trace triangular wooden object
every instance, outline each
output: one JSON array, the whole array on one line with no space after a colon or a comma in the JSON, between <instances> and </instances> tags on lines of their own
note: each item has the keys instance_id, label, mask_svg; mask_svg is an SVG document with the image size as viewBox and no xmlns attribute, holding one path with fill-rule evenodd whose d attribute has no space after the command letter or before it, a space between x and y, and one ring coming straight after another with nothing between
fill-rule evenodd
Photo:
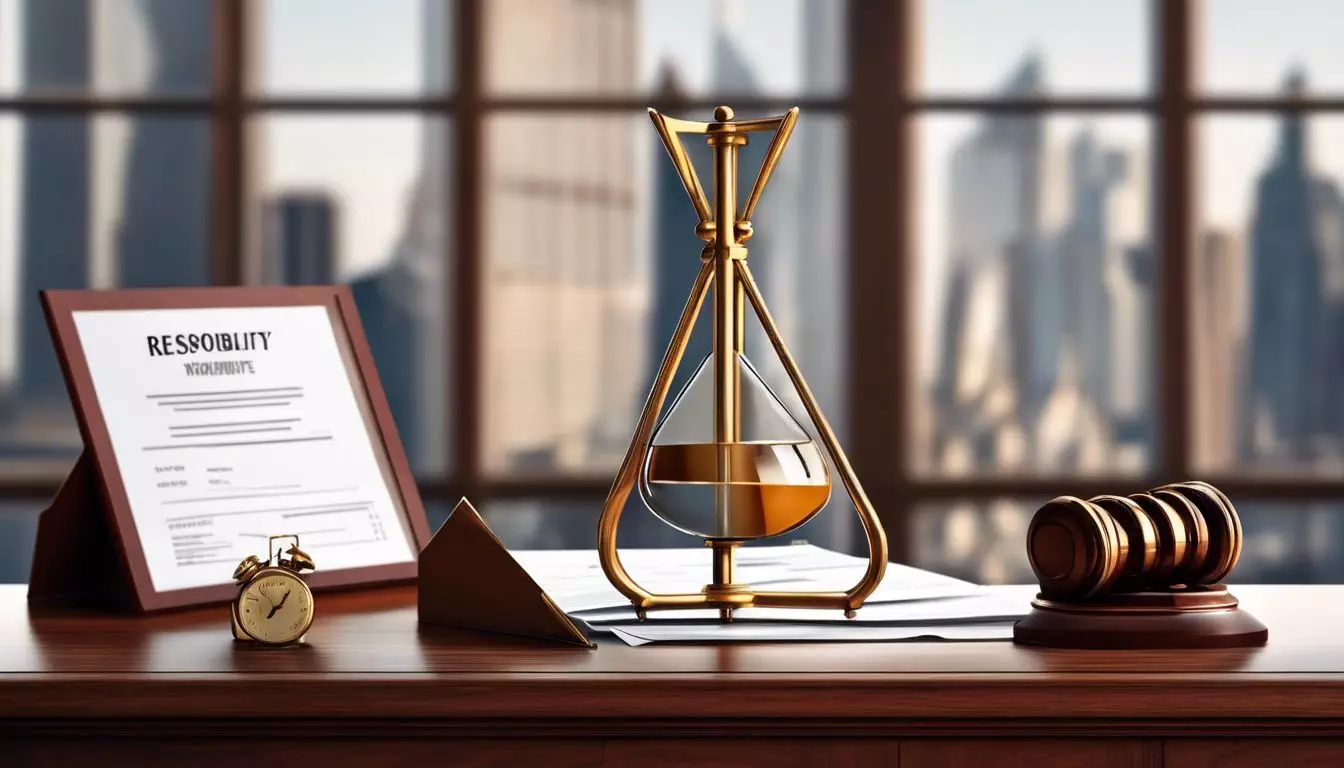
<instances>
[{"instance_id":1,"label":"triangular wooden object","mask_svg":"<svg viewBox=\"0 0 1344 768\"><path fill-rule=\"evenodd\" d=\"M545 593L509 553L465 497L457 504L448 520L438 530L420 554L418 590L419 619L422 623L442 625L471 630L527 637L568 644L595 647L585 634Z\"/></svg>"},{"instance_id":2,"label":"triangular wooden object","mask_svg":"<svg viewBox=\"0 0 1344 768\"><path fill-rule=\"evenodd\" d=\"M29 582L28 599L32 605L111 609L119 611L139 611L130 577L121 559L102 494L91 454L85 451L78 459L50 505L40 516Z\"/></svg>"}]
</instances>

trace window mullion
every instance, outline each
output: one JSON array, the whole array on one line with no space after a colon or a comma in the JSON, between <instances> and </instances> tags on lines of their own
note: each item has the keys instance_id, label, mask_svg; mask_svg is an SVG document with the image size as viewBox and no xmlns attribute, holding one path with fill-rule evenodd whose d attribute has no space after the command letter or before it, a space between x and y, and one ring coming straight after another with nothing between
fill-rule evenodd
<instances>
[{"instance_id":1,"label":"window mullion","mask_svg":"<svg viewBox=\"0 0 1344 768\"><path fill-rule=\"evenodd\" d=\"M215 0L212 6L212 79L211 137L210 281L216 285L239 285L243 278L243 214L245 203L245 132L243 106L248 3L229 0Z\"/></svg>"},{"instance_id":2,"label":"window mullion","mask_svg":"<svg viewBox=\"0 0 1344 768\"><path fill-rule=\"evenodd\" d=\"M451 313L447 360L451 361L449 400L444 428L448 430L454 485L477 503L486 501L477 497L483 486L481 471L481 420L483 412L479 374L484 370L484 330L482 326L484 250L482 234L480 202L483 198L483 142L485 114L483 100L485 11L484 0L458 0L454 32L456 109L451 129L455 170L453 191L445 213L453 223L454 241L450 262L453 266L445 297Z\"/></svg>"},{"instance_id":3,"label":"window mullion","mask_svg":"<svg viewBox=\"0 0 1344 768\"><path fill-rule=\"evenodd\" d=\"M1193 70L1192 54L1196 20L1195 0L1152 0L1157 39L1154 81L1158 91L1158 149L1155 160L1152 211L1155 224L1161 235L1158 263L1159 276L1154 305L1160 331L1156 336L1157 386L1155 408L1156 472L1161 478L1181 479L1191 477L1192 453L1191 383L1192 317L1189 307L1194 209L1193 111L1192 106Z\"/></svg>"},{"instance_id":4,"label":"window mullion","mask_svg":"<svg viewBox=\"0 0 1344 768\"><path fill-rule=\"evenodd\" d=\"M849 350L848 354L849 434L848 455L867 493L884 522L892 560L909 559L909 404L913 369L912 328L914 296L913 201L913 119L908 107L914 63L916 4L899 0L869 0L849 3L849 176Z\"/></svg>"}]
</instances>

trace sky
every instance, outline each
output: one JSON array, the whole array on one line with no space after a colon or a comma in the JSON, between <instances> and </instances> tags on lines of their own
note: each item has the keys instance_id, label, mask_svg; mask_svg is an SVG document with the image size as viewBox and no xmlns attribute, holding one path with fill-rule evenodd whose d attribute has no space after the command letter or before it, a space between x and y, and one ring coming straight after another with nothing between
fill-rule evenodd
<instances>
[{"instance_id":1,"label":"sky","mask_svg":"<svg viewBox=\"0 0 1344 768\"><path fill-rule=\"evenodd\" d=\"M401 214L421 161L417 135L426 122L418 117L353 117L325 115L266 117L259 133L266 158L258 168L267 194L289 189L325 188L336 191L341 201L345 273L359 273L387 260L403 223ZM259 90L274 95L339 92L405 96L423 93L422 0L268 0L263 4L262 61L258 72ZM792 93L802 81L801 50L798 40L801 10L800 0L738 0L720 6L715 0L654 0L640 4L640 83L651 89L656 86L662 61L673 59L688 88L702 93L709 85L710 33L720 13L739 31L743 50L758 66L767 92ZM491 0L486 13L525 12L528 2ZM652 142L639 145L652 151Z\"/></svg>"},{"instance_id":2,"label":"sky","mask_svg":"<svg viewBox=\"0 0 1344 768\"><path fill-rule=\"evenodd\" d=\"M988 94L1029 51L1042 56L1053 93L1142 94L1149 84L1150 0L926 0L923 18L922 88L933 94ZM388 258L401 228L404 206L420 165L420 133L431 123L418 116L355 116L267 116L254 128L264 158L257 168L262 194L318 187L335 191L344 209L342 247L346 273L370 269ZM423 89L422 0L260 0L258 89L273 94L321 93L412 94ZM1206 35L1199 67L1209 90L1273 93L1289 66L1302 64L1316 89L1344 91L1344 51L1337 38L1344 21L1344 4L1335 0L1205 0ZM644 0L639 3L640 83L652 88L663 60L674 59L691 91L704 92L709 81L710 33L718 18L726 19L770 94L796 92L802 80L802 0ZM1251 185L1271 152L1274 120L1236 115L1205 118L1199 129L1208 142L1202 155L1200 210L1216 225L1239 230L1246 222ZM920 127L920 216L924 239L923 291L940 288L937 258L947 152L976 126L973 116L957 114L926 119ZM16 248L17 178L22 121L0 114L0 376L11 365ZM1150 126L1143 118L1074 116L1052 120L1052 130L1069 137L1072 126L1092 122L1105 140L1146 153ZM0 0L0 93L12 92L21 80L18 66L22 44L16 23L24 0ZM1313 151L1320 169L1344 178L1344 124L1334 117L1314 121ZM519 0L487 0L488 12L508 13ZM106 7L130 0L94 0Z\"/></svg>"},{"instance_id":3,"label":"sky","mask_svg":"<svg viewBox=\"0 0 1344 768\"><path fill-rule=\"evenodd\" d=\"M930 94L989 95L1028 52L1037 52L1047 65L1052 93L1106 93L1110 95L1139 95L1149 88L1149 0L928 0L923 11L923 54L921 58L922 88Z\"/></svg>"}]
</instances>

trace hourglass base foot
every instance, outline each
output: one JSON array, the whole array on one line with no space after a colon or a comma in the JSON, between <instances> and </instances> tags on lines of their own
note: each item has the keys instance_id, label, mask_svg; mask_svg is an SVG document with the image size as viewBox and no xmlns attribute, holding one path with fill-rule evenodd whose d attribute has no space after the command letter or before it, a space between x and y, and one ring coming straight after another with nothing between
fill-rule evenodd
<instances>
[{"instance_id":1,"label":"hourglass base foot","mask_svg":"<svg viewBox=\"0 0 1344 768\"><path fill-rule=\"evenodd\" d=\"M735 611L746 608L760 607L843 611L847 618L853 618L862 604L844 592L755 592L749 584L708 584L699 593L647 595L632 602L638 620L644 621L651 611L686 610L717 610L723 622L733 622Z\"/></svg>"},{"instance_id":2,"label":"hourglass base foot","mask_svg":"<svg viewBox=\"0 0 1344 768\"><path fill-rule=\"evenodd\" d=\"M1031 613L1014 626L1015 643L1062 648L1109 649L1181 649L1246 647L1265 645L1268 637L1268 629L1250 614L1239 608L1237 600L1221 584L1187 589L1104 595L1082 601L1050 600L1040 596L1033 600Z\"/></svg>"}]
</instances>

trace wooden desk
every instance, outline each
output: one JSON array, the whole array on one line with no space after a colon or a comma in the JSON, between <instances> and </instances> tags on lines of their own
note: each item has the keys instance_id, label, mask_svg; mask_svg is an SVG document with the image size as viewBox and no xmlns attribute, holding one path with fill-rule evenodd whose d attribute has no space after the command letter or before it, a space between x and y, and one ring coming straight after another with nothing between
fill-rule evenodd
<instances>
[{"instance_id":1,"label":"wooden desk","mask_svg":"<svg viewBox=\"0 0 1344 768\"><path fill-rule=\"evenodd\" d=\"M320 597L309 647L272 651L231 642L225 608L140 618L28 614L23 586L0 587L0 765L95 765L168 762L193 766L284 765L278 758L314 765L626 765L825 766L829 765L972 766L1263 766L1344 765L1344 587L1237 587L1242 602L1271 628L1270 645L1253 651L1067 652L1019 648L1008 643L683 646L564 648L417 626L413 590L405 588Z\"/></svg>"}]
</instances>

